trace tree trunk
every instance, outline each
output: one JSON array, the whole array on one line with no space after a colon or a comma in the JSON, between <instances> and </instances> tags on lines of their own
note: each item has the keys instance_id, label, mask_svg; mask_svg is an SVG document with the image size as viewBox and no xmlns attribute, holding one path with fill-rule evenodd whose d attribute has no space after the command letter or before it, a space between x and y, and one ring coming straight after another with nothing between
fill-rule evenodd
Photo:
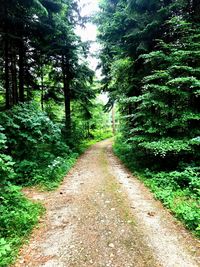
<instances>
[{"instance_id":1,"label":"tree trunk","mask_svg":"<svg viewBox=\"0 0 200 267\"><path fill-rule=\"evenodd\" d=\"M62 59L62 65L63 83L64 98L65 108L65 119L66 131L69 136L71 133L71 104L70 87L70 77L69 64L68 66L67 61L64 56L63 54Z\"/></svg>"},{"instance_id":2,"label":"tree trunk","mask_svg":"<svg viewBox=\"0 0 200 267\"><path fill-rule=\"evenodd\" d=\"M23 38L21 41L21 44L19 48L19 100L20 102L24 102L25 101L24 92L24 47Z\"/></svg>"},{"instance_id":3,"label":"tree trunk","mask_svg":"<svg viewBox=\"0 0 200 267\"><path fill-rule=\"evenodd\" d=\"M3 28L5 32L4 38L3 42L4 40L4 77L5 95L5 103L6 109L9 109L10 107L10 95L9 72L9 49L8 32L7 24L8 10L6 2L3 7L4 9L4 13L5 19L4 23Z\"/></svg>"},{"instance_id":4,"label":"tree trunk","mask_svg":"<svg viewBox=\"0 0 200 267\"><path fill-rule=\"evenodd\" d=\"M16 62L16 54L14 50L12 53L11 69L12 83L12 95L13 105L17 104L18 102L18 97L17 82L17 77Z\"/></svg>"},{"instance_id":5,"label":"tree trunk","mask_svg":"<svg viewBox=\"0 0 200 267\"><path fill-rule=\"evenodd\" d=\"M113 134L115 135L116 130L115 119L115 105L113 105L112 112L112 124Z\"/></svg>"},{"instance_id":6,"label":"tree trunk","mask_svg":"<svg viewBox=\"0 0 200 267\"><path fill-rule=\"evenodd\" d=\"M8 48L9 50L8 45L8 37L9 36L5 35L5 82L6 98L6 109L9 109L10 107L10 95L9 80L9 63Z\"/></svg>"},{"instance_id":7,"label":"tree trunk","mask_svg":"<svg viewBox=\"0 0 200 267\"><path fill-rule=\"evenodd\" d=\"M193 20L196 22L200 22L200 16L199 18L200 10L200 4L199 0L192 0L192 6L193 16Z\"/></svg>"},{"instance_id":8,"label":"tree trunk","mask_svg":"<svg viewBox=\"0 0 200 267\"><path fill-rule=\"evenodd\" d=\"M41 107L43 111L44 109L44 78L43 69L43 65L41 68Z\"/></svg>"}]
</instances>

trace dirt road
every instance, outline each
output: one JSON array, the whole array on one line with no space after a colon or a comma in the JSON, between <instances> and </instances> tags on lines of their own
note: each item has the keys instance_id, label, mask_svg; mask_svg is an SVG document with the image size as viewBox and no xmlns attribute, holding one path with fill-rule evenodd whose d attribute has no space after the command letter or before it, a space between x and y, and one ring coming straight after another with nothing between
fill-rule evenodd
<instances>
[{"instance_id":1,"label":"dirt road","mask_svg":"<svg viewBox=\"0 0 200 267\"><path fill-rule=\"evenodd\" d=\"M126 170L112 152L110 140L106 140L91 147L86 153L81 156L76 165L66 177L59 189L52 193L39 193L30 189L25 192L32 199L41 201L45 206L47 211L46 216L42 219L38 228L34 230L30 243L22 248L20 256L14 267L22 266L69 267L137 267L172 266L189 267L198 266L198 242L164 209L160 203L154 200L151 194L143 185Z\"/></svg>"}]
</instances>

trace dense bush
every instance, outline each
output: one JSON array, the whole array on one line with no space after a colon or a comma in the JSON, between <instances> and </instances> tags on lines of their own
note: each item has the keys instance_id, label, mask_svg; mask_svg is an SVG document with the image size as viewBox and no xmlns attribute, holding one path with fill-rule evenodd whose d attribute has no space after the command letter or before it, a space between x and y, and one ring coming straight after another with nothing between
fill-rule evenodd
<instances>
[{"instance_id":1,"label":"dense bush","mask_svg":"<svg viewBox=\"0 0 200 267\"><path fill-rule=\"evenodd\" d=\"M18 105L7 111L0 114L0 120L3 126L0 126L0 173L4 180L5 181L11 181L16 184L27 185L41 183L46 185L51 183L58 182L64 173L70 168L78 154L81 143L85 137L82 128L72 127L73 132L70 139L63 135L63 124L54 122L48 117L46 113L42 111L36 103L31 102L24 104ZM111 129L101 130L97 129L91 130L91 136L87 137L97 141L112 136Z\"/></svg>"},{"instance_id":2,"label":"dense bush","mask_svg":"<svg viewBox=\"0 0 200 267\"><path fill-rule=\"evenodd\" d=\"M36 103L28 103L27 104L19 105L8 111L0 114L0 119L3 125L6 136L2 134L2 142L3 146L2 149L8 155L3 156L4 164L8 168L4 171L10 172L7 178L16 178L12 181L18 184L30 184L37 181L36 177L44 175L43 180L47 179L46 170L59 157L67 158L72 153L68 145L63 140L61 132L61 125L53 122L49 118L45 113L40 110ZM11 177L11 170L12 164L12 158L15 162L15 170L17 177Z\"/></svg>"},{"instance_id":3,"label":"dense bush","mask_svg":"<svg viewBox=\"0 0 200 267\"><path fill-rule=\"evenodd\" d=\"M0 124L0 176L1 178L0 185L3 185L6 180L8 179L12 179L15 177L15 173L13 168L14 164L15 164L10 156L5 154L6 147L6 143L7 139L5 134L4 133L4 129Z\"/></svg>"}]
</instances>

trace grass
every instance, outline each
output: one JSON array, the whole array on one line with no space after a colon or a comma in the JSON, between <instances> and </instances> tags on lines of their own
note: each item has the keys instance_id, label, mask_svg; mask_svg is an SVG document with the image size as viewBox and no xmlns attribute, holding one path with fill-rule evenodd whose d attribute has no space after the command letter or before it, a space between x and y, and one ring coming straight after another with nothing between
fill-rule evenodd
<instances>
[{"instance_id":1,"label":"grass","mask_svg":"<svg viewBox=\"0 0 200 267\"><path fill-rule=\"evenodd\" d=\"M123 220L130 223L130 225L134 226L134 228L136 224L131 210L130 206L126 197L121 191L121 187L120 186L117 182L115 177L111 175L108 169L108 162L105 156L106 153L103 150L101 156L101 162L103 170L104 168L104 173L108 175L106 175L106 180L104 186L104 190L110 194L111 194L112 198L114 201L114 203L120 213L120 217L124 219Z\"/></svg>"},{"instance_id":2,"label":"grass","mask_svg":"<svg viewBox=\"0 0 200 267\"><path fill-rule=\"evenodd\" d=\"M92 132L93 138L91 139L87 139L82 142L80 146L80 150L82 154L87 148L88 148L92 145L100 141L102 141L109 138L113 137L113 133L112 133L111 129L109 129L105 131L101 130L96 130Z\"/></svg>"},{"instance_id":3,"label":"grass","mask_svg":"<svg viewBox=\"0 0 200 267\"><path fill-rule=\"evenodd\" d=\"M33 228L37 225L39 217L44 213L44 209L41 204L33 203L25 198L20 191L20 187L10 185L0 189L1 196L0 217L0 266L4 267L10 265L15 259L18 253L20 247L27 239Z\"/></svg>"}]
</instances>

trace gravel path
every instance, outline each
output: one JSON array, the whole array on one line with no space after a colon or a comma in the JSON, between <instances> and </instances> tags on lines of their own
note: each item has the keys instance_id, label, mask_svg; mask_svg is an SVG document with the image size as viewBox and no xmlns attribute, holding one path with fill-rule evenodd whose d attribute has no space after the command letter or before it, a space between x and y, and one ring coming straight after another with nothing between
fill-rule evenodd
<instances>
[{"instance_id":1,"label":"gravel path","mask_svg":"<svg viewBox=\"0 0 200 267\"><path fill-rule=\"evenodd\" d=\"M28 189L24 192L28 197L41 202L45 205L47 211L45 217L41 219L39 227L34 230L29 244L23 247L18 260L14 266L57 267L146 267L162 266L191 267L199 266L198 261L198 243L170 214L159 202L154 200L151 193L135 178L126 170L112 152L110 139L93 146L82 155L75 166L66 177L58 190L52 193L37 192L33 189Z\"/></svg>"}]
</instances>

